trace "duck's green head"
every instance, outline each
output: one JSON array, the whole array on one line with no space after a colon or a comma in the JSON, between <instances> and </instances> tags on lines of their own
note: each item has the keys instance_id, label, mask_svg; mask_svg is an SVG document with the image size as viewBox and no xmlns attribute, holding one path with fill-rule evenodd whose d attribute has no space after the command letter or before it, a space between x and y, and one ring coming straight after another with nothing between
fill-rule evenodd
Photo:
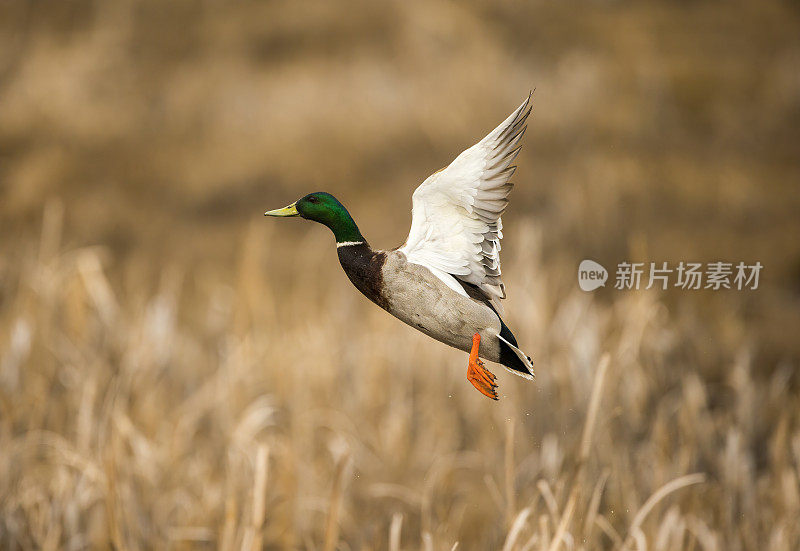
<instances>
[{"instance_id":1,"label":"duck's green head","mask_svg":"<svg viewBox=\"0 0 800 551\"><path fill-rule=\"evenodd\" d=\"M365 241L348 211L333 195L325 192L316 192L307 195L286 207L265 212L265 216L288 217L299 216L306 219L315 221L325 225L333 231L337 243Z\"/></svg>"}]
</instances>

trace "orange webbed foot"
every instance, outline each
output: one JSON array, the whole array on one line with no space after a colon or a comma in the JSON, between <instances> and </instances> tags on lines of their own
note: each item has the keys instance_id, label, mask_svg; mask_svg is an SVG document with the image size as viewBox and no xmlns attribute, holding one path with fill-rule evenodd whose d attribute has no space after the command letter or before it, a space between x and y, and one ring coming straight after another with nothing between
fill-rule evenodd
<instances>
[{"instance_id":1,"label":"orange webbed foot","mask_svg":"<svg viewBox=\"0 0 800 551\"><path fill-rule=\"evenodd\" d=\"M494 400L499 400L496 390L497 386L495 382L496 376L488 370L478 356L480 340L480 336L477 332L473 337L473 345L470 354L467 375L467 380L480 392L486 396Z\"/></svg>"}]
</instances>

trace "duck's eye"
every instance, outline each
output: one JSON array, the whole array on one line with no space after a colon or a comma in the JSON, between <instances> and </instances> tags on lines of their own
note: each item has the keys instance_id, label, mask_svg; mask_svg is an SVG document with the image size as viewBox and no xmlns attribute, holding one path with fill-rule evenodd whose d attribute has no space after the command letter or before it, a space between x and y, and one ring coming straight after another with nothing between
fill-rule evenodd
<instances>
[{"instance_id":1,"label":"duck's eye","mask_svg":"<svg viewBox=\"0 0 800 551\"><path fill-rule=\"evenodd\" d=\"M319 199L315 196L310 196L309 198L308 196L308 201L312 203L318 203L319 201Z\"/></svg>"}]
</instances>

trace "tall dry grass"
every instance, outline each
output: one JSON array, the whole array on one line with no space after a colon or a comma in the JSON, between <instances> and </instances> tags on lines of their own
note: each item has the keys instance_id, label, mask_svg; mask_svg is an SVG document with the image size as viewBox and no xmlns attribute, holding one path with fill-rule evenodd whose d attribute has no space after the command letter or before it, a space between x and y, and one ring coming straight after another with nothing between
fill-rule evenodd
<instances>
[{"instance_id":1,"label":"tall dry grass","mask_svg":"<svg viewBox=\"0 0 800 551\"><path fill-rule=\"evenodd\" d=\"M197 2L189 0L0 1L0 549L291 549L712 550L796 550L800 545L800 380L799 217L800 79L800 11L784 0L716 2L517 2L487 1ZM534 108L505 224L503 264L509 324L537 365L533 384L497 370L502 396L498 404L481 397L465 379L466 358L392 319L359 296L341 272L327 230L297 221L265 221L260 214L314 190L330 190L345 202L374 246L395 246L406 235L412 188L499 122L535 86ZM761 261L765 268L758 292L578 291L574 271L587 256L609 267L626 261Z\"/></svg>"},{"instance_id":2,"label":"tall dry grass","mask_svg":"<svg viewBox=\"0 0 800 551\"><path fill-rule=\"evenodd\" d=\"M357 295L344 277L331 277L327 256L299 255L293 260L300 282L276 287L270 279L272 228L254 223L238 245L235 285L209 285L188 305L182 300L192 274L166 270L154 294L127 293L107 279L101 248L65 249L58 246L60 207L52 204L47 210L39 250L14 278L14 291L3 301L2 410L0 433L0 539L4 548L153 548L452 549L554 550L561 549L795 549L800 541L800 412L792 365L779 366L768 379L755 379L751 349L740 337L698 342L691 321L671 314L655 292L631 293L606 303L576 289L560 290L537 252L541 232L530 222L508 236L526 245L508 264L511 325L534 354L539 376L534 384L500 372L501 402L486 401L465 380L464 356L401 325ZM701 364L707 346L724 353L723 377L713 383L688 366ZM321 232L309 234L303 250L330 249L330 239Z\"/></svg>"}]
</instances>

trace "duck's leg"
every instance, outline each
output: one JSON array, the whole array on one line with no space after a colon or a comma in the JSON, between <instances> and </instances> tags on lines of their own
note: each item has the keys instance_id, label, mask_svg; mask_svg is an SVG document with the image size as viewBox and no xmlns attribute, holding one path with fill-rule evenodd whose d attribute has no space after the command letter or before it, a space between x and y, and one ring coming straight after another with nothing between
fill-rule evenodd
<instances>
[{"instance_id":1,"label":"duck's leg","mask_svg":"<svg viewBox=\"0 0 800 551\"><path fill-rule=\"evenodd\" d=\"M480 334L476 332L473 337L473 342L469 358L467 378L477 390L486 396L494 400L498 400L498 396L496 392L497 385L495 384L496 376L484 367L483 363L479 358Z\"/></svg>"}]
</instances>

